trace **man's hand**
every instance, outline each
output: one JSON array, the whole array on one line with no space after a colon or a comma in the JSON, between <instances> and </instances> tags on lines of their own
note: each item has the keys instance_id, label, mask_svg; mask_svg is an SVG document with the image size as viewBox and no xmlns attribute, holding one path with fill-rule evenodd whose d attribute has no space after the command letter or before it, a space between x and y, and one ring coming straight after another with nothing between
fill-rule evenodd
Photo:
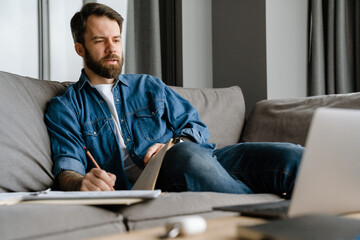
<instances>
[{"instance_id":1,"label":"man's hand","mask_svg":"<svg viewBox=\"0 0 360 240\"><path fill-rule=\"evenodd\" d=\"M155 154L163 147L164 147L165 144L159 143L157 143L155 144L149 148L144 158L144 164L146 165L149 161L151 157Z\"/></svg>"},{"instance_id":2,"label":"man's hand","mask_svg":"<svg viewBox=\"0 0 360 240\"><path fill-rule=\"evenodd\" d=\"M72 171L65 171L61 172L58 176L58 181L60 189L66 191L110 191L113 186L115 185L116 177L114 174L109 173L100 169L94 168L84 176L76 172Z\"/></svg>"},{"instance_id":3,"label":"man's hand","mask_svg":"<svg viewBox=\"0 0 360 240\"><path fill-rule=\"evenodd\" d=\"M79 190L82 191L111 191L113 186L115 185L116 177L114 174L108 173L102 169L94 168L89 172L87 173L83 179Z\"/></svg>"}]
</instances>

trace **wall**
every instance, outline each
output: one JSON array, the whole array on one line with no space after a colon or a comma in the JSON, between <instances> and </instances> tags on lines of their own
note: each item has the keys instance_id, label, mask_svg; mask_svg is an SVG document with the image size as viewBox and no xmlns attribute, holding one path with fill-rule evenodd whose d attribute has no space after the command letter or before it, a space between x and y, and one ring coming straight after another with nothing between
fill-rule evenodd
<instances>
[{"instance_id":1,"label":"wall","mask_svg":"<svg viewBox=\"0 0 360 240\"><path fill-rule=\"evenodd\" d=\"M210 88L213 87L212 52L212 34L211 1L207 0L182 0L183 21L182 19L183 30L183 86L189 88L206 87Z\"/></svg>"},{"instance_id":2,"label":"wall","mask_svg":"<svg viewBox=\"0 0 360 240\"><path fill-rule=\"evenodd\" d=\"M307 28L308 0L225 0L212 0L213 42L213 77L214 87L225 87L237 85L243 89L248 115L256 102L265 99L301 97L306 96L307 80Z\"/></svg>"},{"instance_id":3,"label":"wall","mask_svg":"<svg viewBox=\"0 0 360 240\"><path fill-rule=\"evenodd\" d=\"M227 87L237 85L241 87L244 95L247 112L248 113L254 104L258 101L267 98L266 65L266 37L265 0L213 0L212 13L213 29L213 75L214 87Z\"/></svg>"},{"instance_id":4,"label":"wall","mask_svg":"<svg viewBox=\"0 0 360 240\"><path fill-rule=\"evenodd\" d=\"M185 87L224 87L238 84L243 89L248 109L259 100L269 98L278 98L302 96L306 96L306 60L307 48L306 41L308 0L192 0L182 0L183 14L183 79ZM38 77L37 0L30 0L25 3L21 0L3 0L0 17L1 28L4 36L10 36L12 40L5 38L0 39L0 52L3 57L0 60L0 70L8 71L23 75ZM51 78L55 80L77 80L83 60L75 54L70 33L69 22L71 15L80 8L81 0L64 1L50 0L50 8L55 9L50 16L50 23L58 27L51 27L50 38L52 42L50 51L52 71ZM107 3L123 14L126 20L126 1L108 0L99 1ZM6 22L19 23L10 25ZM28 19L25 23L22 17Z\"/></svg>"},{"instance_id":5,"label":"wall","mask_svg":"<svg viewBox=\"0 0 360 240\"><path fill-rule=\"evenodd\" d=\"M300 0L272 0L266 2L266 19L267 71L267 99L299 97L303 97L307 95L307 38L308 22L307 18L308 10L308 1Z\"/></svg>"}]
</instances>

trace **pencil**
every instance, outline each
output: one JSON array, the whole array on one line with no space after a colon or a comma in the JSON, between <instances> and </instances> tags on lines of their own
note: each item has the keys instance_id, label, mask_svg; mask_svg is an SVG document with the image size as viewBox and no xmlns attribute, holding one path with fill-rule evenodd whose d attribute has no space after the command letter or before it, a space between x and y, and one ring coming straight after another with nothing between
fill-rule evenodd
<instances>
[{"instance_id":1,"label":"pencil","mask_svg":"<svg viewBox=\"0 0 360 240\"><path fill-rule=\"evenodd\" d=\"M101 169L100 166L99 166L90 152L85 146L84 149L87 155L91 160L95 166L96 168ZM111 186L110 187L112 191L114 191L116 190Z\"/></svg>"}]
</instances>

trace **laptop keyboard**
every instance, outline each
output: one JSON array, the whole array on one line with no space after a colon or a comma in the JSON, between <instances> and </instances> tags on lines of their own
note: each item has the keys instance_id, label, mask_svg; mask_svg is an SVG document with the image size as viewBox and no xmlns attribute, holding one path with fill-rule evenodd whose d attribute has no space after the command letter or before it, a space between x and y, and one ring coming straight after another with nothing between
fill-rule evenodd
<instances>
[{"instance_id":1,"label":"laptop keyboard","mask_svg":"<svg viewBox=\"0 0 360 240\"><path fill-rule=\"evenodd\" d=\"M230 206L224 207L218 207L213 209L215 210L230 211L234 212L238 212L242 215L244 216L248 216L266 218L287 218L288 208L289 208L290 200L283 200L281 201L255 204L239 205Z\"/></svg>"}]
</instances>

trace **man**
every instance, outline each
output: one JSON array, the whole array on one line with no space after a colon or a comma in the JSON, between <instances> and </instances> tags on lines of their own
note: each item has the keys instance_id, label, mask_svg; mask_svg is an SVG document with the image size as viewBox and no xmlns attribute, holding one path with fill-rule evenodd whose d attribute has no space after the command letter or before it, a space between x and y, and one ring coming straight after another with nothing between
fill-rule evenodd
<instances>
[{"instance_id":1,"label":"man","mask_svg":"<svg viewBox=\"0 0 360 240\"><path fill-rule=\"evenodd\" d=\"M181 137L187 140L173 146L166 154L156 187L166 191L208 191L236 193L270 192L290 198L303 148L299 146L285 143L242 143L216 150L214 144L208 143L209 131L199 118L198 113L191 104L169 88L159 79L150 75L120 74L123 62L121 35L122 17L116 12L107 6L95 3L83 5L82 10L74 15L71 21L71 27L77 54L83 58L85 66L78 82L68 87L64 94L52 99L45 117L51 141L54 165L54 175L61 189L86 191L120 189L130 189L153 154L163 147L171 138ZM86 158L85 147L89 150L102 169L97 168Z\"/></svg>"}]
</instances>

